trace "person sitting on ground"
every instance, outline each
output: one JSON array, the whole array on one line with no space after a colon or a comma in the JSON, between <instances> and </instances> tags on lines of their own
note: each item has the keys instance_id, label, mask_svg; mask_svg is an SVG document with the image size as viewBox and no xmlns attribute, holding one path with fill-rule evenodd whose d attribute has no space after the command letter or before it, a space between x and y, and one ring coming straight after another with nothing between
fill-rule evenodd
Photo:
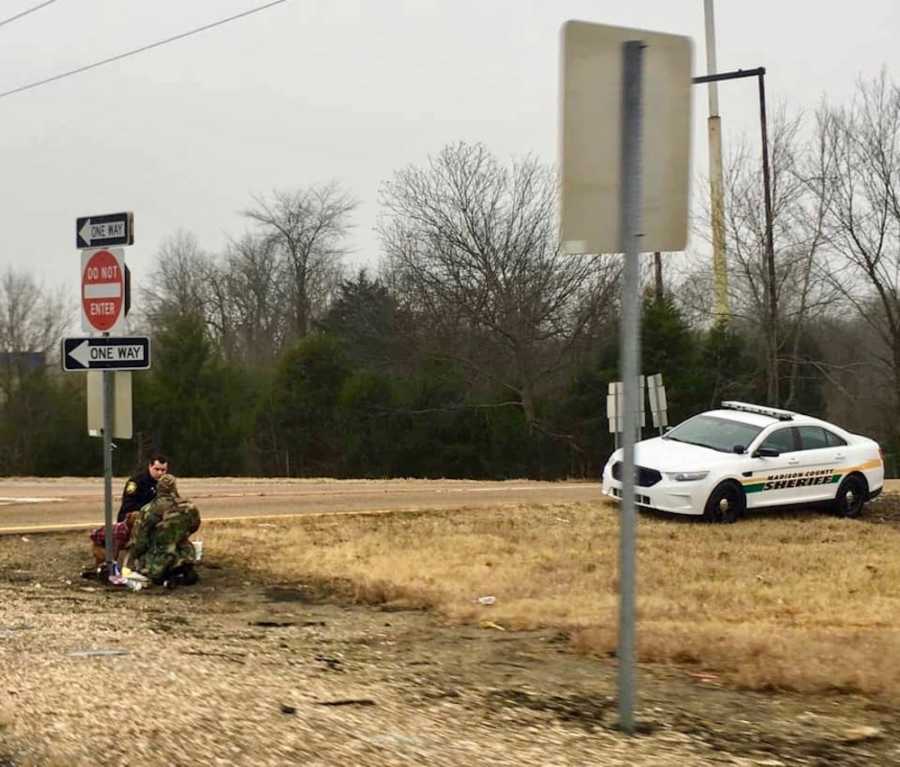
<instances>
[{"instance_id":1,"label":"person sitting on ground","mask_svg":"<svg viewBox=\"0 0 900 767\"><path fill-rule=\"evenodd\" d=\"M168 471L168 460L164 455L158 452L154 452L149 456L147 469L130 477L127 481L124 488L120 507L117 517L117 522L123 522L128 513L138 511L155 497L158 479Z\"/></svg>"},{"instance_id":2,"label":"person sitting on ground","mask_svg":"<svg viewBox=\"0 0 900 767\"><path fill-rule=\"evenodd\" d=\"M196 505L178 495L176 479L172 474L165 474L158 480L156 497L142 508L133 528L130 541L129 566L157 583L172 586L179 584L191 585L198 580L194 547L188 537L200 527L200 517Z\"/></svg>"},{"instance_id":3,"label":"person sitting on ground","mask_svg":"<svg viewBox=\"0 0 900 767\"><path fill-rule=\"evenodd\" d=\"M113 539L112 554L114 561L120 561L120 557L127 548L134 524L139 512L130 512L123 521L112 524ZM81 574L85 577L96 577L105 567L106 560L105 539L105 526L100 526L89 533L92 544L92 551L94 558L94 569L86 570Z\"/></svg>"}]
</instances>

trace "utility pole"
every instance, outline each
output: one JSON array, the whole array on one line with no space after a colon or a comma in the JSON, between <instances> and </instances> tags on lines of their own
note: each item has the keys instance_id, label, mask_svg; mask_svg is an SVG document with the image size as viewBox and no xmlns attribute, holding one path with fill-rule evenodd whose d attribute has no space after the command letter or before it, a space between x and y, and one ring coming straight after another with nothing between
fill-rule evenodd
<instances>
[{"instance_id":1,"label":"utility pole","mask_svg":"<svg viewBox=\"0 0 900 767\"><path fill-rule=\"evenodd\" d=\"M711 80L708 85L708 102L709 108L708 129L710 192L713 244L714 314L717 322L727 322L730 318L725 241L724 210L724 186L722 162L721 129L721 120L719 114L717 83ZM717 73L713 0L704 0L706 36L707 71L709 76Z\"/></svg>"},{"instance_id":2,"label":"utility pole","mask_svg":"<svg viewBox=\"0 0 900 767\"><path fill-rule=\"evenodd\" d=\"M663 279L663 270L662 265L661 252L657 251L653 253L654 261L654 275L655 281L654 298L657 303L662 301L664 296Z\"/></svg>"},{"instance_id":3,"label":"utility pole","mask_svg":"<svg viewBox=\"0 0 900 767\"><path fill-rule=\"evenodd\" d=\"M772 187L770 168L767 129L766 104L764 79L766 72L765 68L760 67L755 69L747 70L740 69L732 72L720 73L692 78L695 84L713 84L719 81L754 77L758 78L761 134L762 163L765 209L765 244L762 260L767 277L764 281L765 285L765 315L767 370L768 385L767 396L768 403L777 407L780 402L780 392L778 366L778 303L773 235Z\"/></svg>"},{"instance_id":4,"label":"utility pole","mask_svg":"<svg viewBox=\"0 0 900 767\"><path fill-rule=\"evenodd\" d=\"M765 72L763 68L758 77L762 147L766 232L766 257L768 284L768 316L769 326L768 341L770 348L768 394L768 403L778 408L780 402L780 397L778 353L778 313L773 232L773 217L767 129L766 105L764 76Z\"/></svg>"}]
</instances>

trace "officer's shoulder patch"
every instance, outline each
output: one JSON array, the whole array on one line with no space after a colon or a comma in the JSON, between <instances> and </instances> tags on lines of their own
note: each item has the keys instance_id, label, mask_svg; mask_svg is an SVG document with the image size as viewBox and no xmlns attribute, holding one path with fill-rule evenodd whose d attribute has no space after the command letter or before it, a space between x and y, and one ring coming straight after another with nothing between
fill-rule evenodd
<instances>
[{"instance_id":1,"label":"officer's shoulder patch","mask_svg":"<svg viewBox=\"0 0 900 767\"><path fill-rule=\"evenodd\" d=\"M129 480L126 485L125 490L125 494L132 494L136 492L137 488L137 483L132 480Z\"/></svg>"}]
</instances>

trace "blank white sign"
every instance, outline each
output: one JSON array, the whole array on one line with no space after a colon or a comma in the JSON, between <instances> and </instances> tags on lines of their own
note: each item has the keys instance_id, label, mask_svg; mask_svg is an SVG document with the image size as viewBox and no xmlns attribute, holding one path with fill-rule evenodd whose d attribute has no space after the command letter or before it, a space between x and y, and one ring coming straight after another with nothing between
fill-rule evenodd
<instances>
[{"instance_id":1,"label":"blank white sign","mask_svg":"<svg viewBox=\"0 0 900 767\"><path fill-rule=\"evenodd\" d=\"M692 89L692 42L688 37L569 20L562 27L561 113L561 238L565 249L573 253L614 253L624 251L620 235L621 105L622 95L623 43L634 40L644 41L642 147L642 252L685 250L687 241Z\"/></svg>"}]
</instances>

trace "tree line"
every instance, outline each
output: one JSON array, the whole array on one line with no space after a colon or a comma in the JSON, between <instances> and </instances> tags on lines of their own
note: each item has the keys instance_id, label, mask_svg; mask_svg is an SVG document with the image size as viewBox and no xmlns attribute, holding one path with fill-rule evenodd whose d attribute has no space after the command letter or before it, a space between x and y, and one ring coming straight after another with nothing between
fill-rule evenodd
<instances>
[{"instance_id":1,"label":"tree line","mask_svg":"<svg viewBox=\"0 0 900 767\"><path fill-rule=\"evenodd\" d=\"M605 415L607 384L618 378L619 255L564 255L557 238L555 171L532 156L504 162L480 144L457 143L392 175L379 190L381 263L374 272L347 273L345 260L356 201L339 183L301 186L254 198L243 213L248 229L218 253L207 252L189 232L174 233L163 245L131 326L154 337L154 367L134 376L134 440L117 445L115 471L128 472L154 447L171 452L176 472L191 475L506 477L596 477L613 446ZM884 74L861 83L848 105L823 104L811 117L777 110L770 125L775 269L768 269L761 163L751 144L736 146L726 168L726 220L731 316L728 322L712 321L712 277L705 256L665 255L665 289L648 280L643 302L643 371L664 374L673 423L728 398L767 403L829 418L895 449L900 439L900 199L900 89ZM84 378L36 365L33 353L55 350L70 318L62 296L41 288L29 274L8 269L0 277L0 456L7 474L84 474L102 469L99 441L85 436ZM694 230L703 239L710 225L701 199Z\"/></svg>"}]
</instances>

